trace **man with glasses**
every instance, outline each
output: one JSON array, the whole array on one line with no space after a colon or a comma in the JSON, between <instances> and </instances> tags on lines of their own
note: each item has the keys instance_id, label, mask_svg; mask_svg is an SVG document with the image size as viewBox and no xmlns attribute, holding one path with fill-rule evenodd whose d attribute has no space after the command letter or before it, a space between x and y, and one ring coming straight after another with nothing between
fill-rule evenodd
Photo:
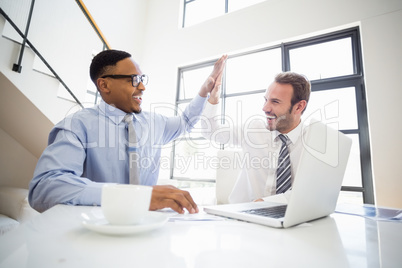
<instances>
[{"instance_id":1,"label":"man with glasses","mask_svg":"<svg viewBox=\"0 0 402 268\"><path fill-rule=\"evenodd\" d=\"M130 122L134 126L136 142L139 156L139 184L153 186L150 209L154 210L169 207L180 213L184 213L184 208L191 213L199 212L197 206L188 192L176 188L172 186L156 186L158 178L161 152L161 147L193 128L203 110L208 95L215 85L220 83L221 77L227 56L223 56L215 63L213 71L202 86L198 94L189 104L181 116L167 117L141 110L142 97L149 77L143 74L139 66L126 51L108 50L97 54L92 61L90 68L90 76L97 88L102 98L101 104L85 109L67 117L55 126L49 135L48 145L38 162L29 189L29 201L32 207L39 211L43 211L57 204L88 205L100 205L102 186L106 183L116 183L125 184L129 183L129 172L130 159L128 151L128 127L126 119L127 115L131 116Z\"/></svg>"}]
</instances>

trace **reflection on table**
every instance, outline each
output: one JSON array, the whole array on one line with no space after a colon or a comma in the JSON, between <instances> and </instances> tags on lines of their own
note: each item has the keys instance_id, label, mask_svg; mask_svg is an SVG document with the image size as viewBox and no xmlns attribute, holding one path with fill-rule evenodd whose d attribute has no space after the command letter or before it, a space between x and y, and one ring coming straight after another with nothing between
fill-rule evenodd
<instances>
[{"instance_id":1,"label":"reflection on table","mask_svg":"<svg viewBox=\"0 0 402 268\"><path fill-rule=\"evenodd\" d=\"M324 218L287 229L276 229L248 223L201 214L195 215L178 215L169 211L163 211L170 219L164 226L147 232L124 236L103 235L86 229L82 224L82 213L100 215L100 207L70 206L58 205L0 238L0 267L157 267L369 267L396 267L402 263L402 256L398 253L402 246L402 222L376 221L363 217L336 213Z\"/></svg>"}]
</instances>

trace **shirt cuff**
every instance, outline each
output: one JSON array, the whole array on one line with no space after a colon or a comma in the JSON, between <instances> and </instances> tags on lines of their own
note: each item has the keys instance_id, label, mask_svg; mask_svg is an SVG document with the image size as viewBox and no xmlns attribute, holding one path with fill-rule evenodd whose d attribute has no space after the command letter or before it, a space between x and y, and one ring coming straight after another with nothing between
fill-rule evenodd
<instances>
[{"instance_id":1,"label":"shirt cuff","mask_svg":"<svg viewBox=\"0 0 402 268\"><path fill-rule=\"evenodd\" d=\"M85 205L91 206L96 205L101 205L101 200L102 188L104 184L105 183L93 183L91 184L86 186L83 191L82 191L80 204Z\"/></svg>"},{"instance_id":2,"label":"shirt cuff","mask_svg":"<svg viewBox=\"0 0 402 268\"><path fill-rule=\"evenodd\" d=\"M208 118L210 118L214 117L217 113L218 107L219 109L219 104L211 104L211 103L207 101L205 107L203 114L205 116Z\"/></svg>"},{"instance_id":3,"label":"shirt cuff","mask_svg":"<svg viewBox=\"0 0 402 268\"><path fill-rule=\"evenodd\" d=\"M192 102L196 104L200 104L202 105L206 102L207 98L208 97L202 97L197 93L195 97L192 100Z\"/></svg>"}]
</instances>

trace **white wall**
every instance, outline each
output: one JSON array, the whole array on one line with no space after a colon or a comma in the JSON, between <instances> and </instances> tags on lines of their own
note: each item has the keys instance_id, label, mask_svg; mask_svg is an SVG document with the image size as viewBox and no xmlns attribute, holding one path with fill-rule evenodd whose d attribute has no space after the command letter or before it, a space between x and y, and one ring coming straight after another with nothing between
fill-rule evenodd
<instances>
[{"instance_id":1,"label":"white wall","mask_svg":"<svg viewBox=\"0 0 402 268\"><path fill-rule=\"evenodd\" d=\"M402 125L399 119L400 109L400 101L402 98L402 88L400 80L402 73L402 10L365 19L362 24L363 47L365 63L364 63L366 80L372 152L372 161L374 166L375 186L375 190L378 204L386 206L402 207L402 180L399 169L401 161L400 153L402 148Z\"/></svg>"},{"instance_id":2,"label":"white wall","mask_svg":"<svg viewBox=\"0 0 402 268\"><path fill-rule=\"evenodd\" d=\"M146 44L143 40L147 11L147 0L137 0L133 1L121 0L115 0L112 2L108 0L85 0L83 1L112 48L126 51L132 54L136 61L141 63L142 61L143 52L142 54L144 44Z\"/></svg>"},{"instance_id":3,"label":"white wall","mask_svg":"<svg viewBox=\"0 0 402 268\"><path fill-rule=\"evenodd\" d=\"M402 133L401 124L392 117L398 113L398 102L402 96L402 87L398 79L402 72L402 10L402 0L334 0L330 1L314 0L301 1L297 0L280 1L272 0L232 13L186 29L178 29L181 0L150 0L148 5L147 24L144 40L142 60L142 70L150 75L151 82L147 88L144 103L145 108L152 102L173 102L175 98L177 67L189 63L217 57L223 54L290 40L295 40L300 38L353 26L360 25L363 48L364 65L369 113L369 124L372 146L372 155L376 203L381 206L402 207L402 180L396 166L402 145L400 137ZM272 78L267 76L267 85Z\"/></svg>"}]
</instances>

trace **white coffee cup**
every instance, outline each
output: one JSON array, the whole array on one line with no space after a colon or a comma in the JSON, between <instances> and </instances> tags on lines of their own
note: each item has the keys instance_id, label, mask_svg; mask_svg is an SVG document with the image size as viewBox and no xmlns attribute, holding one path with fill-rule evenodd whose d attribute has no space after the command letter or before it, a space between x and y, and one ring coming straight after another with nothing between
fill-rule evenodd
<instances>
[{"instance_id":1,"label":"white coffee cup","mask_svg":"<svg viewBox=\"0 0 402 268\"><path fill-rule=\"evenodd\" d=\"M105 184L102 189L101 205L104 216L109 223L113 225L126 225L139 224L144 218L149 210L151 200L152 190L151 186L120 184Z\"/></svg>"}]
</instances>

